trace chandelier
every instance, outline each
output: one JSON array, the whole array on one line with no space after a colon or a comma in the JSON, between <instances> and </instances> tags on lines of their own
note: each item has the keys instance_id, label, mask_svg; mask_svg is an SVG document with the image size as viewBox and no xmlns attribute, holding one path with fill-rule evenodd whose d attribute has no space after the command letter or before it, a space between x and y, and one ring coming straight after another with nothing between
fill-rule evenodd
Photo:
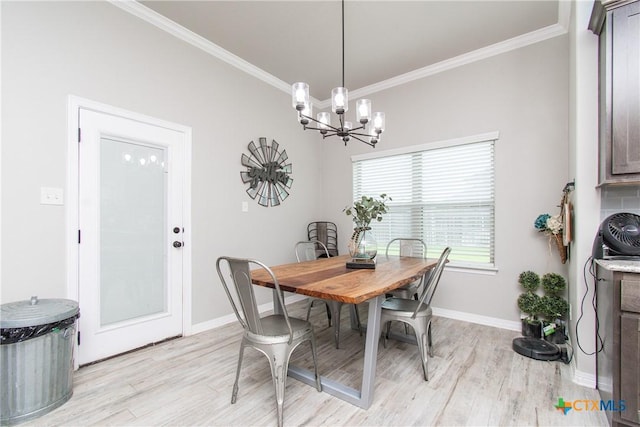
<instances>
[{"instance_id":1,"label":"chandelier","mask_svg":"<svg viewBox=\"0 0 640 427\"><path fill-rule=\"evenodd\" d=\"M304 130L310 129L319 131L323 137L338 136L344 141L345 145L352 138L374 147L380 141L380 137L385 127L385 116L383 112L371 113L371 99L359 99L356 103L356 119L360 126L353 127L353 123L345 120L345 114L348 109L348 91L344 84L344 0L342 0L342 87L337 87L333 89L331 94L332 110L338 117L339 125L331 125L331 115L327 112L319 112L316 120L312 116L312 105L309 99L309 84L302 82L292 84L292 105L298 112L298 120ZM308 125L313 122L312 126Z\"/></svg>"}]
</instances>

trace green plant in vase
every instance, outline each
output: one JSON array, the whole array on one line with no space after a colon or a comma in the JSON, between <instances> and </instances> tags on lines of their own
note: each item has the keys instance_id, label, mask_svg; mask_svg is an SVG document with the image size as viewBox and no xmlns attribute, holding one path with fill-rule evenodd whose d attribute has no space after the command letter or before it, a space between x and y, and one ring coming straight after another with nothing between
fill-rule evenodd
<instances>
[{"instance_id":1,"label":"green plant in vase","mask_svg":"<svg viewBox=\"0 0 640 427\"><path fill-rule=\"evenodd\" d=\"M541 298L536 292L540 284L540 278L538 274L532 271L524 271L519 276L518 283L524 288L525 292L518 297L517 304L520 310L528 316L521 319L522 323L522 334L525 336L540 338L542 333L542 322L536 317L540 314L541 304Z\"/></svg>"},{"instance_id":2,"label":"green plant in vase","mask_svg":"<svg viewBox=\"0 0 640 427\"><path fill-rule=\"evenodd\" d=\"M343 209L347 216L351 216L355 225L353 233L349 242L349 250L350 254L353 258L368 259L373 259L377 253L377 243L371 232L370 222L375 221L382 221L383 215L389 211L386 202L393 200L385 194L381 194L378 198L363 196L359 200L355 201L352 206L348 206Z\"/></svg>"}]
</instances>

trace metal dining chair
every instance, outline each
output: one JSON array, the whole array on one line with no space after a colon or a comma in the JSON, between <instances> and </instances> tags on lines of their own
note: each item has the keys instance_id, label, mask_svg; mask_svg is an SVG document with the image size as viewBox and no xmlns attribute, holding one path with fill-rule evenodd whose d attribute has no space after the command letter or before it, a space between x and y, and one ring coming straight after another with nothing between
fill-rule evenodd
<instances>
[{"instance_id":1,"label":"metal dining chair","mask_svg":"<svg viewBox=\"0 0 640 427\"><path fill-rule=\"evenodd\" d=\"M316 221L308 224L307 229L308 240L317 240L323 243L327 248L330 256L338 256L337 228L336 223L324 221ZM322 251L319 250L318 257Z\"/></svg>"},{"instance_id":2,"label":"metal dining chair","mask_svg":"<svg viewBox=\"0 0 640 427\"><path fill-rule=\"evenodd\" d=\"M427 246L423 240L418 238L394 238L386 245L386 257L392 254L394 255L425 258L427 257ZM388 296L411 299L412 298L418 299L420 284L422 283L422 279L408 284L387 293Z\"/></svg>"},{"instance_id":3,"label":"metal dining chair","mask_svg":"<svg viewBox=\"0 0 640 427\"><path fill-rule=\"evenodd\" d=\"M268 359L271 367L272 377L275 389L277 408L277 419L279 427L283 426L283 407L285 388L289 362L291 354L299 344L306 341L310 342L315 372L316 386L318 391L322 391L320 379L318 374L315 337L312 325L307 321L288 316L278 281L273 272L264 264L255 260L226 257L219 257L216 263L216 268L221 281L236 316L244 331L240 347L236 377L233 389L231 403L235 403L237 399L239 378L245 346L251 347L264 354ZM251 278L251 265L259 266L267 271L275 284L275 290L283 313L260 317L256 303ZM223 271L227 273L233 286L233 295L227 283Z\"/></svg>"},{"instance_id":4,"label":"metal dining chair","mask_svg":"<svg viewBox=\"0 0 640 427\"><path fill-rule=\"evenodd\" d=\"M295 253L297 262L309 261L314 260L320 258L329 258L330 256L329 251L326 245L322 242L315 239L311 239L307 241L300 241L296 243L295 248Z\"/></svg>"},{"instance_id":5,"label":"metal dining chair","mask_svg":"<svg viewBox=\"0 0 640 427\"><path fill-rule=\"evenodd\" d=\"M446 247L442 253L435 267L424 285L418 300L410 298L399 298L393 297L388 299L383 302L381 312L381 330L386 325L386 333L384 334L383 343L385 347L388 339L390 323L392 321L399 321L409 325L413 328L421 358L424 377L425 381L428 381L428 356L433 357L431 328L432 312L431 303L450 252L452 248ZM426 274L423 278L423 283L426 279Z\"/></svg>"},{"instance_id":6,"label":"metal dining chair","mask_svg":"<svg viewBox=\"0 0 640 427\"><path fill-rule=\"evenodd\" d=\"M311 309L314 304L319 302L325 305L327 312L328 323L330 327L333 320L334 333L334 337L336 348L339 348L340 327L340 316L343 303L338 301L310 297L308 301L306 319L308 322L310 315ZM330 257L328 248L320 240L298 241L295 246L296 261L301 262L314 260L320 257ZM351 306L352 313L356 320L357 327L362 337L362 329L356 304L351 305Z\"/></svg>"}]
</instances>

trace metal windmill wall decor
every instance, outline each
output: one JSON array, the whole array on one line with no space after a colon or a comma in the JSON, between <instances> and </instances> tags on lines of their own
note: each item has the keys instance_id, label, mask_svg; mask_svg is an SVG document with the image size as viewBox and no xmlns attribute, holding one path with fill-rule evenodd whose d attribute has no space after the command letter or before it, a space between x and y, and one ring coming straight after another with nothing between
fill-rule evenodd
<instances>
[{"instance_id":1,"label":"metal windmill wall decor","mask_svg":"<svg viewBox=\"0 0 640 427\"><path fill-rule=\"evenodd\" d=\"M293 181L291 177L292 169L291 163L287 163L288 157L285 149L279 150L279 144L273 139L269 145L265 137L260 137L258 146L252 141L248 144L249 155L242 153L241 164L247 168L241 172L242 182L249 185L246 191L248 195L262 206L277 206L288 197Z\"/></svg>"}]
</instances>

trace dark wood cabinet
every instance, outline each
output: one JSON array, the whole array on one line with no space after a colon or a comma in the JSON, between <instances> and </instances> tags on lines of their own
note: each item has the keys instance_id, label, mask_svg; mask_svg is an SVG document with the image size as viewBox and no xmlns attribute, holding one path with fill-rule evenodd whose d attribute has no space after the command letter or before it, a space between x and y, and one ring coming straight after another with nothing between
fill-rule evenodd
<instances>
[{"instance_id":1,"label":"dark wood cabinet","mask_svg":"<svg viewBox=\"0 0 640 427\"><path fill-rule=\"evenodd\" d=\"M638 368L640 361L640 354L638 351L640 332L640 315L624 313L621 316L621 347L620 351L621 355L620 366L621 375L620 388L620 395L625 401L625 410L620 412L620 416L622 419L636 424L640 422L638 413L639 407L639 379L640 371Z\"/></svg>"},{"instance_id":2,"label":"dark wood cabinet","mask_svg":"<svg viewBox=\"0 0 640 427\"><path fill-rule=\"evenodd\" d=\"M597 270L598 281L596 286L597 304L598 335L602 340L602 348L597 355L596 371L597 385L601 398L608 405L607 415L612 426L640 426L640 274L627 272L613 271L598 265Z\"/></svg>"},{"instance_id":3,"label":"dark wood cabinet","mask_svg":"<svg viewBox=\"0 0 640 427\"><path fill-rule=\"evenodd\" d=\"M640 1L595 1L589 28L600 36L599 54L600 68L599 67L600 91L599 107L600 113L600 135L599 184L609 184L640 183Z\"/></svg>"}]
</instances>

